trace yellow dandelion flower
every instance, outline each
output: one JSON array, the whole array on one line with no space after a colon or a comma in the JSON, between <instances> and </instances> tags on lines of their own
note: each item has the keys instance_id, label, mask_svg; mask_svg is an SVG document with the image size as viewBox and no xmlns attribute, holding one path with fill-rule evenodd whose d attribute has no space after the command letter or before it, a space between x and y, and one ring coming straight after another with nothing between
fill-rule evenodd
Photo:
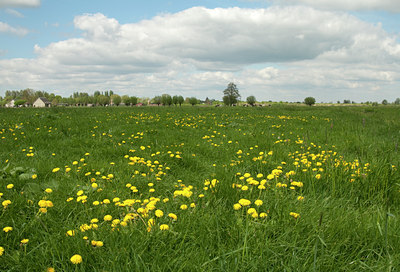
<instances>
[{"instance_id":1,"label":"yellow dandelion flower","mask_svg":"<svg viewBox=\"0 0 400 272\"><path fill-rule=\"evenodd\" d=\"M36 179L37 178L37 174L33 174L31 177L32 179Z\"/></svg>"},{"instance_id":2,"label":"yellow dandelion flower","mask_svg":"<svg viewBox=\"0 0 400 272\"><path fill-rule=\"evenodd\" d=\"M155 220L152 218L148 220L148 226L150 227L154 225L155 225Z\"/></svg>"},{"instance_id":3,"label":"yellow dandelion flower","mask_svg":"<svg viewBox=\"0 0 400 272\"><path fill-rule=\"evenodd\" d=\"M6 208L8 208L6 207L12 203L10 200L9 200L4 200L2 203L3 207Z\"/></svg>"},{"instance_id":4,"label":"yellow dandelion flower","mask_svg":"<svg viewBox=\"0 0 400 272\"><path fill-rule=\"evenodd\" d=\"M111 221L112 220L112 216L111 215L108 215L104 216L103 220L104 218L104 221Z\"/></svg>"},{"instance_id":5,"label":"yellow dandelion flower","mask_svg":"<svg viewBox=\"0 0 400 272\"><path fill-rule=\"evenodd\" d=\"M45 191L47 193L51 193L54 191L50 188L46 188Z\"/></svg>"},{"instance_id":6,"label":"yellow dandelion flower","mask_svg":"<svg viewBox=\"0 0 400 272\"><path fill-rule=\"evenodd\" d=\"M253 208L249 208L247 212L247 213L251 215L251 214L256 213L256 210Z\"/></svg>"},{"instance_id":7,"label":"yellow dandelion flower","mask_svg":"<svg viewBox=\"0 0 400 272\"><path fill-rule=\"evenodd\" d=\"M7 233L8 232L12 231L14 229L11 227L5 227L4 226L3 231Z\"/></svg>"},{"instance_id":8,"label":"yellow dandelion flower","mask_svg":"<svg viewBox=\"0 0 400 272\"><path fill-rule=\"evenodd\" d=\"M169 230L169 226L167 224L164 224L160 225L160 230Z\"/></svg>"},{"instance_id":9,"label":"yellow dandelion flower","mask_svg":"<svg viewBox=\"0 0 400 272\"><path fill-rule=\"evenodd\" d=\"M173 219L173 220L177 220L177 215L173 213L169 213L168 216L169 217Z\"/></svg>"},{"instance_id":10,"label":"yellow dandelion flower","mask_svg":"<svg viewBox=\"0 0 400 272\"><path fill-rule=\"evenodd\" d=\"M293 212L288 213L290 214L290 216L294 217L296 219L300 217L300 214Z\"/></svg>"},{"instance_id":11,"label":"yellow dandelion flower","mask_svg":"<svg viewBox=\"0 0 400 272\"><path fill-rule=\"evenodd\" d=\"M164 215L163 211L159 209L155 211L155 215L160 218L161 217Z\"/></svg>"},{"instance_id":12,"label":"yellow dandelion flower","mask_svg":"<svg viewBox=\"0 0 400 272\"><path fill-rule=\"evenodd\" d=\"M9 184L5 187L8 189L11 189L15 186L13 184Z\"/></svg>"},{"instance_id":13,"label":"yellow dandelion flower","mask_svg":"<svg viewBox=\"0 0 400 272\"><path fill-rule=\"evenodd\" d=\"M238 203L235 203L233 206L234 210L238 210L241 209L242 206Z\"/></svg>"},{"instance_id":14,"label":"yellow dandelion flower","mask_svg":"<svg viewBox=\"0 0 400 272\"><path fill-rule=\"evenodd\" d=\"M240 205L245 206L247 206L251 204L251 201L246 199L241 199L238 201Z\"/></svg>"},{"instance_id":15,"label":"yellow dandelion flower","mask_svg":"<svg viewBox=\"0 0 400 272\"><path fill-rule=\"evenodd\" d=\"M253 203L257 206L261 206L263 203L263 201L258 199Z\"/></svg>"},{"instance_id":16,"label":"yellow dandelion flower","mask_svg":"<svg viewBox=\"0 0 400 272\"><path fill-rule=\"evenodd\" d=\"M46 200L41 200L38 202L38 206L42 208L48 207L47 206Z\"/></svg>"},{"instance_id":17,"label":"yellow dandelion flower","mask_svg":"<svg viewBox=\"0 0 400 272\"><path fill-rule=\"evenodd\" d=\"M74 236L75 236L75 231L73 230L68 230L66 234L66 235L71 237Z\"/></svg>"},{"instance_id":18,"label":"yellow dandelion flower","mask_svg":"<svg viewBox=\"0 0 400 272\"><path fill-rule=\"evenodd\" d=\"M29 241L29 239L22 239L21 242L21 244L26 245Z\"/></svg>"},{"instance_id":19,"label":"yellow dandelion flower","mask_svg":"<svg viewBox=\"0 0 400 272\"><path fill-rule=\"evenodd\" d=\"M5 250L4 249L4 248L0 246L0 256L2 256L3 255Z\"/></svg>"},{"instance_id":20,"label":"yellow dandelion flower","mask_svg":"<svg viewBox=\"0 0 400 272\"><path fill-rule=\"evenodd\" d=\"M185 204L182 204L180 207L181 210L185 210L189 207Z\"/></svg>"},{"instance_id":21,"label":"yellow dandelion flower","mask_svg":"<svg viewBox=\"0 0 400 272\"><path fill-rule=\"evenodd\" d=\"M74 264L80 264L82 261L82 257L78 254L73 255L70 259L70 261Z\"/></svg>"},{"instance_id":22,"label":"yellow dandelion flower","mask_svg":"<svg viewBox=\"0 0 400 272\"><path fill-rule=\"evenodd\" d=\"M58 168L55 168L51 171L54 173L58 172L60 169L61 168L56 167Z\"/></svg>"},{"instance_id":23,"label":"yellow dandelion flower","mask_svg":"<svg viewBox=\"0 0 400 272\"><path fill-rule=\"evenodd\" d=\"M264 218L268 216L267 213L263 212L261 213L260 213L259 217L262 218Z\"/></svg>"},{"instance_id":24,"label":"yellow dandelion flower","mask_svg":"<svg viewBox=\"0 0 400 272\"><path fill-rule=\"evenodd\" d=\"M301 201L305 199L304 198L303 196L299 196L298 195L297 200Z\"/></svg>"}]
</instances>

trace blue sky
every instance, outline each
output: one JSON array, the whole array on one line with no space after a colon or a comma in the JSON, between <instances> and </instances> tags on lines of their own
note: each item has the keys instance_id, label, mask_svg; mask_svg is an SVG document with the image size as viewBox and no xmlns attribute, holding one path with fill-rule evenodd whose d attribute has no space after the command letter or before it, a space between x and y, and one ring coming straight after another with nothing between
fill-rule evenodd
<instances>
[{"instance_id":1,"label":"blue sky","mask_svg":"<svg viewBox=\"0 0 400 272\"><path fill-rule=\"evenodd\" d=\"M7 90L30 88L44 90L66 96L75 91L113 90L117 93L151 97L163 93L177 94L188 96L220 98L223 89L231 80L237 84L244 100L247 95L255 95L259 100L300 101L306 96L314 96L317 100L326 102L347 99L358 101L372 101L393 100L400 96L400 3L396 0L356 0L352 1L304 0L178 1L108 1L0 0L0 97Z\"/></svg>"}]
</instances>

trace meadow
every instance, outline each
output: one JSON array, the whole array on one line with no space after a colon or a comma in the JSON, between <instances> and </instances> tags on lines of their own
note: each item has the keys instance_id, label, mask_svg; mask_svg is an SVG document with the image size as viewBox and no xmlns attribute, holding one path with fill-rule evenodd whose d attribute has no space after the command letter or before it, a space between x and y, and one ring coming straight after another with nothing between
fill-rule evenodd
<instances>
[{"instance_id":1,"label":"meadow","mask_svg":"<svg viewBox=\"0 0 400 272\"><path fill-rule=\"evenodd\" d=\"M399 173L400 111L399 107L324 107L274 106L266 108L183 107L0 109L0 209L0 271L400 271L400 177Z\"/></svg>"}]
</instances>

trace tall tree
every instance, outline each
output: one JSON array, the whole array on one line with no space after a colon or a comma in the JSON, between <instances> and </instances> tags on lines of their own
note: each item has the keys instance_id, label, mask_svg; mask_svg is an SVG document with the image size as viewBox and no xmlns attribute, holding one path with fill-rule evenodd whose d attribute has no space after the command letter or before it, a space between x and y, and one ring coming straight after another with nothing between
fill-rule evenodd
<instances>
[{"instance_id":1,"label":"tall tree","mask_svg":"<svg viewBox=\"0 0 400 272\"><path fill-rule=\"evenodd\" d=\"M249 105L254 106L255 102L256 104L256 100L255 96L251 95L253 96L246 97L248 98L246 99L248 104L251 104Z\"/></svg>"},{"instance_id":2,"label":"tall tree","mask_svg":"<svg viewBox=\"0 0 400 272\"><path fill-rule=\"evenodd\" d=\"M172 101L175 106L178 104L178 96L176 95L172 97Z\"/></svg>"},{"instance_id":3,"label":"tall tree","mask_svg":"<svg viewBox=\"0 0 400 272\"><path fill-rule=\"evenodd\" d=\"M172 103L172 99L170 95L168 94L163 94L161 98L162 103L164 106L168 105L169 107Z\"/></svg>"},{"instance_id":4,"label":"tall tree","mask_svg":"<svg viewBox=\"0 0 400 272\"><path fill-rule=\"evenodd\" d=\"M178 96L178 104L181 106L184 101L184 100L183 96Z\"/></svg>"},{"instance_id":5,"label":"tall tree","mask_svg":"<svg viewBox=\"0 0 400 272\"><path fill-rule=\"evenodd\" d=\"M198 104L199 101L198 100L196 97L190 97L189 99L189 103L193 106L197 104Z\"/></svg>"},{"instance_id":6,"label":"tall tree","mask_svg":"<svg viewBox=\"0 0 400 272\"><path fill-rule=\"evenodd\" d=\"M161 96L155 96L153 99L153 103L157 104L159 106L162 102Z\"/></svg>"},{"instance_id":7,"label":"tall tree","mask_svg":"<svg viewBox=\"0 0 400 272\"><path fill-rule=\"evenodd\" d=\"M120 106L118 105L120 104L122 99L121 98L120 96L116 94L112 94L111 97L112 103L116 105L116 106Z\"/></svg>"},{"instance_id":8,"label":"tall tree","mask_svg":"<svg viewBox=\"0 0 400 272\"><path fill-rule=\"evenodd\" d=\"M304 103L307 105L312 106L314 104L315 104L316 101L314 97L307 97L304 99Z\"/></svg>"},{"instance_id":9,"label":"tall tree","mask_svg":"<svg viewBox=\"0 0 400 272\"><path fill-rule=\"evenodd\" d=\"M237 103L240 96L239 91L236 85L232 82L230 83L229 83L227 87L223 92L224 96L223 95L223 100L226 105L232 106L232 105Z\"/></svg>"}]
</instances>

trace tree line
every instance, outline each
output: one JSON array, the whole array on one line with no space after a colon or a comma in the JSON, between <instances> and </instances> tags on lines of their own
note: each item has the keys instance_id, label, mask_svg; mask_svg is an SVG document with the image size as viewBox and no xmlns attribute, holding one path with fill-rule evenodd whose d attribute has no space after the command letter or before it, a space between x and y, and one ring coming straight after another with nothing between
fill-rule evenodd
<instances>
[{"instance_id":1,"label":"tree line","mask_svg":"<svg viewBox=\"0 0 400 272\"><path fill-rule=\"evenodd\" d=\"M227 87L223 92L222 102L207 98L203 101L195 97L188 97L184 98L180 95L176 95L172 96L168 94L157 95L151 99L146 97L139 98L135 96L123 95L121 96L115 93L111 90L102 92L96 91L92 94L85 92L73 92L73 94L68 97L62 97L53 93L49 93L44 91L36 91L32 89L27 89L16 91L6 90L4 98L0 96L0 106L4 106L13 99L15 106L25 105L30 106L40 97L44 97L51 102L53 106L60 105L85 106L92 105L104 106L109 105L114 105L118 106L122 104L132 106L139 104L146 105L148 104L168 106L175 105L189 104L193 106L198 104L219 105L219 103L229 106L236 106L240 101L241 96L235 83L230 82ZM252 95L246 98L245 105L254 106L257 104L256 96ZM311 106L317 102L314 97L306 97L303 102L305 104ZM400 98L398 98L392 103L396 105L400 105ZM344 100L342 104L349 104L355 102L348 100ZM381 104L385 105L390 104L385 98ZM365 104L379 105L377 102L366 102Z\"/></svg>"}]
</instances>

